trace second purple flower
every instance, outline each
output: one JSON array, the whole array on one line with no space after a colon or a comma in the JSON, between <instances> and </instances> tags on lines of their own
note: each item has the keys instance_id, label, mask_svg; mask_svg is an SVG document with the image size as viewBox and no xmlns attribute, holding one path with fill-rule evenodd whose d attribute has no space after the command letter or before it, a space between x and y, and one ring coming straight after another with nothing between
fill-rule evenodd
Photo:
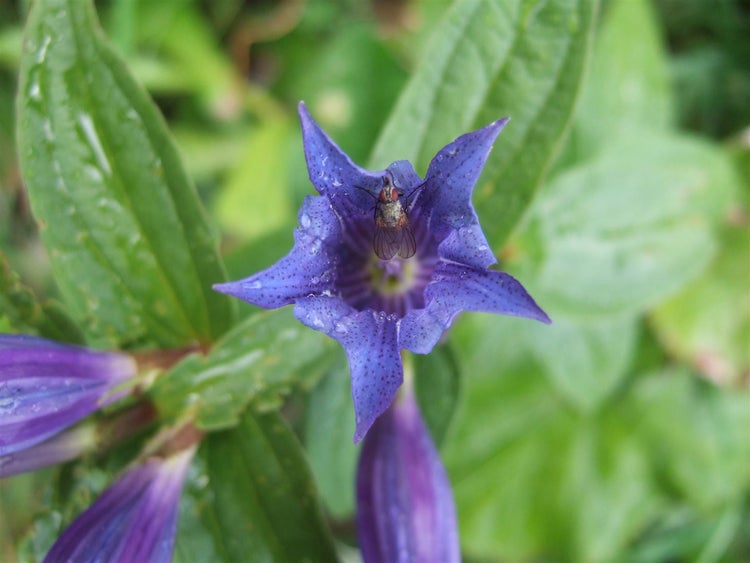
<instances>
[{"instance_id":1,"label":"second purple flower","mask_svg":"<svg viewBox=\"0 0 750 563\"><path fill-rule=\"evenodd\" d=\"M239 281L215 285L215 289L268 309L294 304L296 317L306 325L337 340L344 348L349 360L356 417L355 441L361 440L376 418L389 407L404 377L400 350L429 353L461 310L493 312L550 322L548 317L518 281L506 273L487 269L497 261L482 231L470 197L494 141L508 120L504 118L463 136L441 149L431 162L423 181L408 161L397 161L381 171L372 172L356 166L312 119L303 103L299 105L309 177L321 197L307 197L299 213L293 250L272 267Z\"/></svg>"}]
</instances>

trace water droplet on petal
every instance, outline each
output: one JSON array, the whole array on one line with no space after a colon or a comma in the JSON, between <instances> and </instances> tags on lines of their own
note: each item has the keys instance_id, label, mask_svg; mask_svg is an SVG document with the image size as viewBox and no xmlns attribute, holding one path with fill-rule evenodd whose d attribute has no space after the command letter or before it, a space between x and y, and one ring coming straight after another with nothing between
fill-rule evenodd
<instances>
[{"instance_id":1,"label":"water droplet on petal","mask_svg":"<svg viewBox=\"0 0 750 563\"><path fill-rule=\"evenodd\" d=\"M321 243L320 239L316 239L310 244L309 251L310 254L315 255L319 253L321 247Z\"/></svg>"},{"instance_id":2,"label":"water droplet on petal","mask_svg":"<svg viewBox=\"0 0 750 563\"><path fill-rule=\"evenodd\" d=\"M335 325L335 330L336 332L341 334L345 334L348 332L348 328L344 323L340 322L336 322Z\"/></svg>"},{"instance_id":3,"label":"water droplet on petal","mask_svg":"<svg viewBox=\"0 0 750 563\"><path fill-rule=\"evenodd\" d=\"M488 246L483 244L478 246L475 248L479 251L484 251L488 250Z\"/></svg>"},{"instance_id":4,"label":"water droplet on petal","mask_svg":"<svg viewBox=\"0 0 750 563\"><path fill-rule=\"evenodd\" d=\"M246 288L249 289L261 289L263 286L262 282L257 280L246 284Z\"/></svg>"},{"instance_id":5,"label":"water droplet on petal","mask_svg":"<svg viewBox=\"0 0 750 563\"><path fill-rule=\"evenodd\" d=\"M308 214L304 213L300 216L300 224L302 228L306 229L310 227L312 222L310 217Z\"/></svg>"}]
</instances>

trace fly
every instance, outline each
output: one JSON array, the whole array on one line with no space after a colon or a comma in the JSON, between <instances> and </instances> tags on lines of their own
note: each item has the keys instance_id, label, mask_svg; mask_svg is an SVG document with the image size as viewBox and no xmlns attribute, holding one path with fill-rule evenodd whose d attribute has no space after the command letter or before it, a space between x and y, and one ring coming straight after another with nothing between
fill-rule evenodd
<instances>
[{"instance_id":1,"label":"fly","mask_svg":"<svg viewBox=\"0 0 750 563\"><path fill-rule=\"evenodd\" d=\"M373 239L373 248L376 255L383 260L389 260L397 255L403 259L408 259L416 253L416 241L409 222L407 211L400 199L401 194L388 175L383 177L383 187L377 196L374 209L375 227ZM372 195L363 188L358 188ZM421 187L419 185L412 193Z\"/></svg>"}]
</instances>

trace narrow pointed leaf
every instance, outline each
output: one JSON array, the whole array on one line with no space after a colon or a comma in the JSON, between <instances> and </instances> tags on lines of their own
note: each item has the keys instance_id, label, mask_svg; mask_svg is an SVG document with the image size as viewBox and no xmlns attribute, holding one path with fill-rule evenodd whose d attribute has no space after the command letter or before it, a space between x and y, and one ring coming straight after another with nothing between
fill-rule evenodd
<instances>
[{"instance_id":1,"label":"narrow pointed leaf","mask_svg":"<svg viewBox=\"0 0 750 563\"><path fill-rule=\"evenodd\" d=\"M494 247L501 245L528 205L570 122L586 64L598 2L594 0L570 0L550 2L475 0L458 0L451 8L436 29L423 59L403 93L377 142L370 162L376 169L398 159L409 159L423 174L432 155L441 147L464 131L476 129L501 117L510 116L511 122L496 143L489 159L475 198L479 215L493 218L483 222L488 239Z\"/></svg>"},{"instance_id":2,"label":"narrow pointed leaf","mask_svg":"<svg viewBox=\"0 0 750 563\"><path fill-rule=\"evenodd\" d=\"M42 0L34 3L27 24L18 97L18 143L23 175L58 285L75 318L83 323L92 337L114 344L154 343L173 346L193 341L209 342L226 330L233 316L229 300L211 290L211 285L225 276L206 217L158 111L101 35L91 1Z\"/></svg>"},{"instance_id":3,"label":"narrow pointed leaf","mask_svg":"<svg viewBox=\"0 0 750 563\"><path fill-rule=\"evenodd\" d=\"M239 325L219 341L208 356L192 355L186 358L156 382L149 392L162 416L176 419L188 408L193 409L197 425L203 430L214 430L234 426L249 403L265 409L277 408L281 401L281 397L294 388L308 388L317 382L334 358L335 343L324 335L299 324L290 308L286 308L257 314Z\"/></svg>"},{"instance_id":4,"label":"narrow pointed leaf","mask_svg":"<svg viewBox=\"0 0 750 563\"><path fill-rule=\"evenodd\" d=\"M225 541L224 547L231 561L253 560L257 561L320 562L336 562L337 557L316 496L314 484L300 445L282 418L275 412L256 416L249 411L242 418L240 425L234 430L209 435L205 443L209 481L214 497L214 509L221 534Z\"/></svg>"}]
</instances>

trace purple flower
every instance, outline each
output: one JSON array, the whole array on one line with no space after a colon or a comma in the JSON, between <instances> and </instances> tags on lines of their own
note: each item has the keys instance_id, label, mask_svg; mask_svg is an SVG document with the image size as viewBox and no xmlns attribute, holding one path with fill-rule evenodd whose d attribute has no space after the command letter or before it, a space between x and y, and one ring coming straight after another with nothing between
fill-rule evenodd
<instances>
[{"instance_id":1,"label":"purple flower","mask_svg":"<svg viewBox=\"0 0 750 563\"><path fill-rule=\"evenodd\" d=\"M244 280L216 285L215 289L268 309L294 304L296 317L307 326L323 332L340 342L346 351L350 365L356 418L355 442L361 439L376 418L389 406L403 378L400 349L428 354L461 310L493 312L550 321L516 279L502 272L487 269L497 261L480 227L470 197L494 141L508 119L499 120L459 138L439 151L429 166L426 178L422 180L407 161L396 161L384 171L369 172L355 165L312 120L303 103L299 105L309 177L321 197L306 197L300 212L293 250L273 266Z\"/></svg>"},{"instance_id":2,"label":"purple flower","mask_svg":"<svg viewBox=\"0 0 750 563\"><path fill-rule=\"evenodd\" d=\"M95 351L80 347L66 345L35 337L1 334L0 339L0 458L31 447L49 438L103 406L122 396L127 391L114 389L120 384L136 375L137 368L134 359L124 355Z\"/></svg>"},{"instance_id":3,"label":"purple flower","mask_svg":"<svg viewBox=\"0 0 750 563\"><path fill-rule=\"evenodd\" d=\"M194 446L166 458L152 457L126 472L65 530L55 543L45 558L45 562L72 561L104 561L167 562L171 561L176 530L179 499L186 473L195 450Z\"/></svg>"},{"instance_id":4,"label":"purple flower","mask_svg":"<svg viewBox=\"0 0 750 563\"><path fill-rule=\"evenodd\" d=\"M448 563L461 561L455 510L450 484L438 454L424 423L410 388L376 421L365 439L359 462L357 477L357 525L361 551L365 563L390 562L396 563L419 562L435 562Z\"/></svg>"}]
</instances>

